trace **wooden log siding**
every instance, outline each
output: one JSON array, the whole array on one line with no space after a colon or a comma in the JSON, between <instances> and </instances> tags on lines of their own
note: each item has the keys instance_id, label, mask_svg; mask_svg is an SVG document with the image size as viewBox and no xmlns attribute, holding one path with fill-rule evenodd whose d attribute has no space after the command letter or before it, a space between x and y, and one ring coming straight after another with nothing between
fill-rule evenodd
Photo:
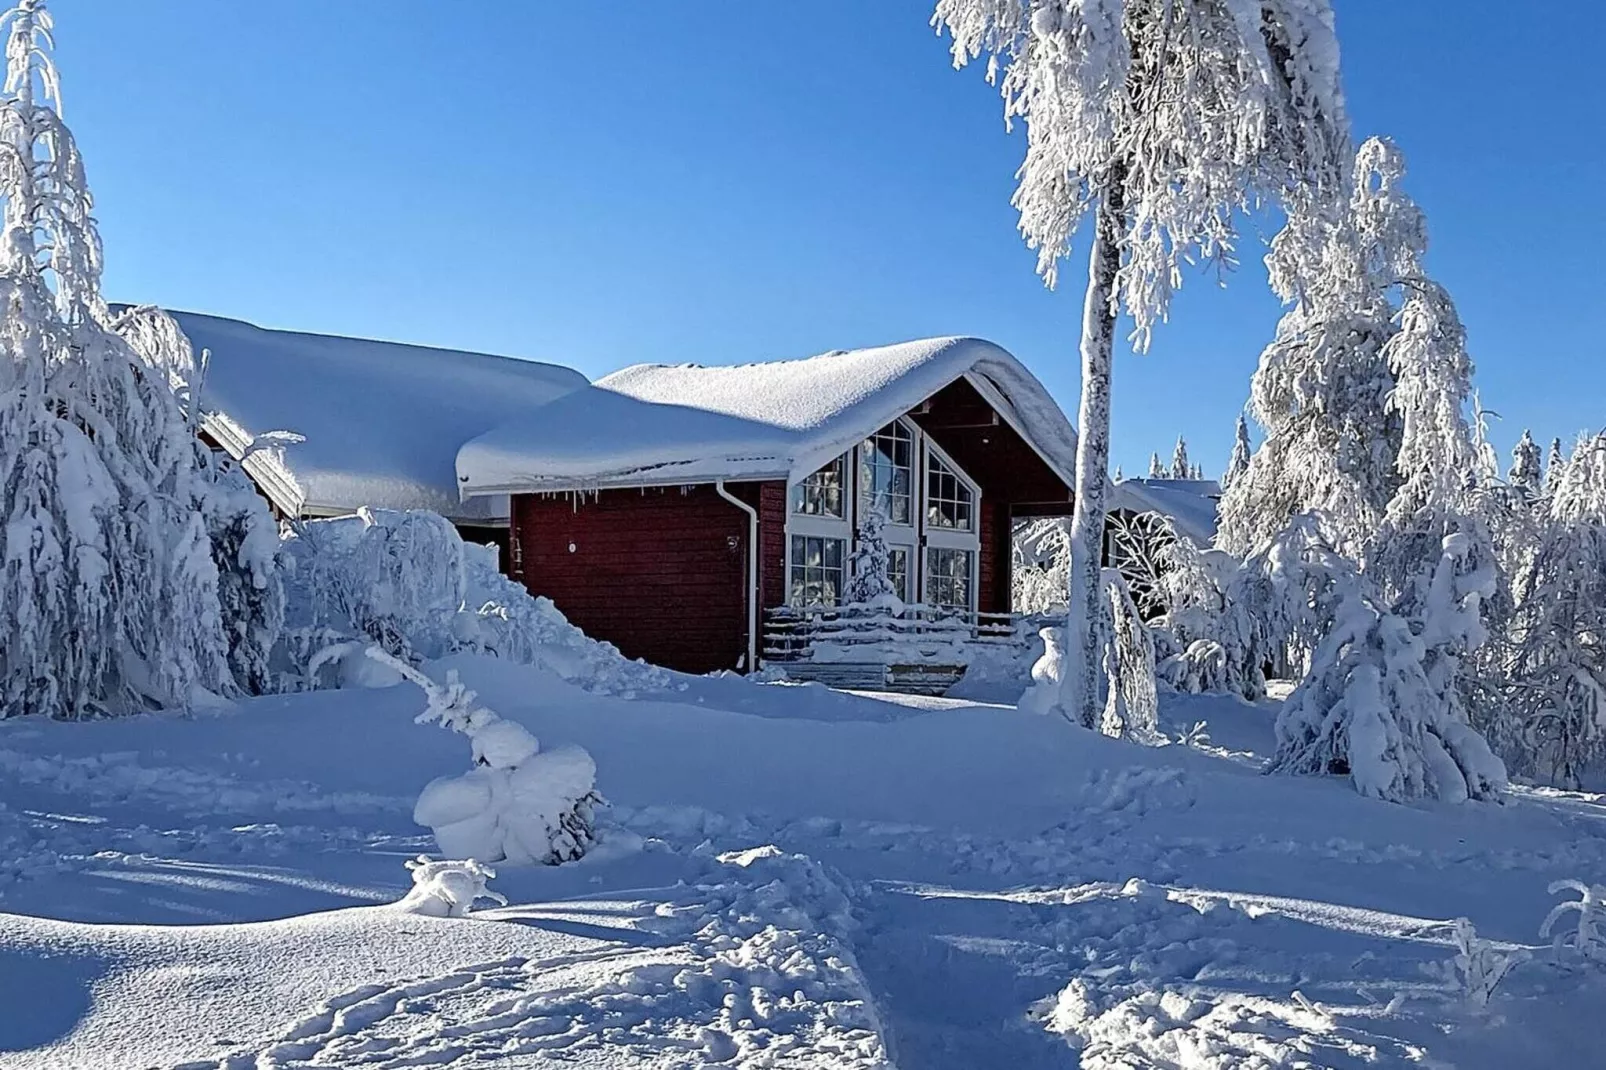
<instances>
[{"instance_id":1,"label":"wooden log siding","mask_svg":"<svg viewBox=\"0 0 1606 1070\"><path fill-rule=\"evenodd\" d=\"M532 593L549 596L568 619L594 638L614 643L625 654L678 670L698 673L737 668L746 650L747 515L706 485L702 486L613 490L584 495L513 495L513 523L518 539L517 576ZM760 509L760 587L779 589L782 582L785 486L778 483L729 484L730 493Z\"/></svg>"}]
</instances>

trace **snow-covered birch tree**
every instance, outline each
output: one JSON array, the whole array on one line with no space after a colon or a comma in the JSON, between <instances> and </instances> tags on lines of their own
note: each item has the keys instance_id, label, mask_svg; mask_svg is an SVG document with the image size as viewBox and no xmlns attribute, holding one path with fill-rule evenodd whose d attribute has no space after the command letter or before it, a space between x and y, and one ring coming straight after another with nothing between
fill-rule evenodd
<instances>
[{"instance_id":1,"label":"snow-covered birch tree","mask_svg":"<svg viewBox=\"0 0 1606 1070\"><path fill-rule=\"evenodd\" d=\"M1399 416L1389 405L1395 384L1384 349L1397 330L1395 297L1404 280L1420 277L1426 238L1422 213L1403 191L1404 161L1392 143L1374 138L1361 145L1354 158L1349 201L1334 211L1294 212L1273 243L1267 261L1273 290L1289 305L1251 380L1250 412L1265 433L1247 471L1223 491L1217 545L1243 557L1272 540L1296 514L1320 512L1337 549L1359 562L1401 480L1396 467L1401 431Z\"/></svg>"},{"instance_id":2,"label":"snow-covered birch tree","mask_svg":"<svg viewBox=\"0 0 1606 1070\"><path fill-rule=\"evenodd\" d=\"M0 533L0 717L21 714L80 717L145 705L187 705L199 691L228 692L232 687L207 520L198 506L198 458L193 434L164 368L150 366L116 331L100 290L102 254L79 150L57 111L58 81L49 53L51 21L42 0L24 0L4 17L6 78L0 105L0 309L0 508L5 514Z\"/></svg>"},{"instance_id":3,"label":"snow-covered birch tree","mask_svg":"<svg viewBox=\"0 0 1606 1070\"><path fill-rule=\"evenodd\" d=\"M1189 258L1225 265L1236 247L1238 214L1265 198L1325 201L1340 178L1348 142L1330 0L938 0L932 24L952 34L952 55L958 67L987 54L987 74L1003 95L1006 123L1021 120L1026 128L1026 152L1013 201L1027 245L1038 253L1037 270L1051 288L1083 218L1094 216L1080 346L1082 377L1063 706L1073 718L1093 727L1100 714L1093 630L1101 609L1100 556L1108 465L1112 369L1117 315L1132 316L1134 348L1144 351Z\"/></svg>"}]
</instances>

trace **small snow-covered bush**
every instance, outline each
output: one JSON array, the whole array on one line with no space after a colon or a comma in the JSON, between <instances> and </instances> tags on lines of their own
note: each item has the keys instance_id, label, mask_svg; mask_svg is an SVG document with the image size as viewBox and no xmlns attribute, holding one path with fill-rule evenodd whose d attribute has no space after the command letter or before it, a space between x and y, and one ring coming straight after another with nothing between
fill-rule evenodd
<instances>
[{"instance_id":1,"label":"small snow-covered bush","mask_svg":"<svg viewBox=\"0 0 1606 1070\"><path fill-rule=\"evenodd\" d=\"M1443 966L1446 976L1474 1007L1482 1008L1487 1005L1495 990L1510 970L1531 958L1528 951L1521 949L1499 952L1491 941L1479 937L1470 919L1460 918L1454 922L1452 937L1458 953Z\"/></svg>"},{"instance_id":2,"label":"small snow-covered bush","mask_svg":"<svg viewBox=\"0 0 1606 1070\"><path fill-rule=\"evenodd\" d=\"M1024 711L1042 714L1054 713L1059 708L1065 652L1063 626L1045 626L1039 632L1044 651L1030 669L1031 685L1018 703L1018 708Z\"/></svg>"},{"instance_id":3,"label":"small snow-covered bush","mask_svg":"<svg viewBox=\"0 0 1606 1070\"><path fill-rule=\"evenodd\" d=\"M594 788L595 764L586 750L571 746L542 751L536 738L524 728L478 703L476 695L452 671L443 685L378 647L369 647L366 656L385 665L425 690L428 706L416 719L418 723L435 723L469 737L474 767L465 774L438 778L426 785L414 808L414 821L432 829L442 852L451 857L493 862L558 864L580 858L594 841L593 809L603 801Z\"/></svg>"},{"instance_id":4,"label":"small snow-covered bush","mask_svg":"<svg viewBox=\"0 0 1606 1070\"><path fill-rule=\"evenodd\" d=\"M396 906L402 911L426 916L460 918L467 916L474 902L480 899L487 899L504 906L508 903L504 896L486 887L486 882L496 876L495 870L472 859L460 860L431 860L421 854L417 859L407 861L406 866L412 872L413 888Z\"/></svg>"},{"instance_id":5,"label":"small snow-covered bush","mask_svg":"<svg viewBox=\"0 0 1606 1070\"><path fill-rule=\"evenodd\" d=\"M1591 885L1578 880L1569 879L1554 882L1548 886L1548 892L1553 895L1568 890L1577 892L1580 899L1558 903L1546 916L1539 932L1540 938L1552 938L1555 950L1571 949L1584 958L1592 961L1606 963L1606 927L1603 923L1603 917L1606 913L1606 885ZM1572 910L1578 913L1576 925L1570 929L1556 926Z\"/></svg>"}]
</instances>

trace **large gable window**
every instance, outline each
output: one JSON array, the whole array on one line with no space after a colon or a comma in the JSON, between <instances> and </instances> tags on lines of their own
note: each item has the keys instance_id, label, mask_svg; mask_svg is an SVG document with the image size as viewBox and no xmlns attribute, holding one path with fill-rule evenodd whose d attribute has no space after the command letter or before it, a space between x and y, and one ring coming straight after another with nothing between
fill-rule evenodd
<instances>
[{"instance_id":1,"label":"large gable window","mask_svg":"<svg viewBox=\"0 0 1606 1070\"><path fill-rule=\"evenodd\" d=\"M860 503L862 511L878 510L890 524L908 525L913 522L912 497L913 483L914 439L909 427L901 421L894 421L865 440L860 451Z\"/></svg>"},{"instance_id":2,"label":"large gable window","mask_svg":"<svg viewBox=\"0 0 1606 1070\"><path fill-rule=\"evenodd\" d=\"M926 511L927 523L929 527L958 531L974 531L974 493L964 479L932 451L928 455Z\"/></svg>"},{"instance_id":3,"label":"large gable window","mask_svg":"<svg viewBox=\"0 0 1606 1070\"><path fill-rule=\"evenodd\" d=\"M791 510L796 515L846 519L846 505L847 455L837 458L793 486Z\"/></svg>"}]
</instances>

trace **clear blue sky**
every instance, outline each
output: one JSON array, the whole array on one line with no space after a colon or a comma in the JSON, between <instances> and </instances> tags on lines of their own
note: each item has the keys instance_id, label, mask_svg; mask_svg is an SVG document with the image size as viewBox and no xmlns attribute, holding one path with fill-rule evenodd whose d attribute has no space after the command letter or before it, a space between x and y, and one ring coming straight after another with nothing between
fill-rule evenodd
<instances>
[{"instance_id":1,"label":"clear blue sky","mask_svg":"<svg viewBox=\"0 0 1606 1070\"><path fill-rule=\"evenodd\" d=\"M1074 414L1080 264L1059 294L1042 290L1007 205L1022 144L1003 132L997 98L976 69L956 73L927 25L929 1L855 0L560 3L543 0L278 0L274 2L57 0L54 4L67 117L85 151L107 250L108 296L228 315L276 326L492 351L569 363L594 376L635 361L733 363L949 333L986 335L1020 355ZM1411 161L1410 190L1429 213L1432 271L1451 288L1469 325L1485 405L1503 414L1495 439L1505 450L1525 425L1544 439L1606 424L1606 353L1601 338L1606 91L1600 78L1604 7L1574 0L1337 0L1346 78L1357 133L1395 136ZM1221 290L1207 277L1192 278L1149 354L1117 362L1114 459L1133 475L1182 432L1212 475L1223 465L1251 372L1278 316L1250 235L1243 268Z\"/></svg>"}]
</instances>

